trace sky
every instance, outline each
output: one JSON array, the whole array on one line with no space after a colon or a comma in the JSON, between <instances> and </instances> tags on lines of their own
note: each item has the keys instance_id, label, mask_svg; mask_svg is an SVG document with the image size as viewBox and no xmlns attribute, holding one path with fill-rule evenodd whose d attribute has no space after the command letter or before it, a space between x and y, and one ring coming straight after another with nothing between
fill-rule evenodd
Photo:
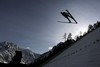
<instances>
[{"instance_id":1,"label":"sky","mask_svg":"<svg viewBox=\"0 0 100 67\"><path fill-rule=\"evenodd\" d=\"M85 32L87 29L89 24L93 24L100 20L100 9L99 4L100 6L100 0L0 0L0 42L6 41L11 42L12 42L23 48L30 49L34 52L42 54L42 53L46 52L51 49L52 49L53 46L57 45L57 43L62 42L64 41L63 37L64 33L67 33L67 35L71 32L73 37L79 34L80 31ZM58 21L62 21L66 22L69 21L60 14L61 11L65 11L67 9L73 15L76 20L77 20L78 24L67 24L56 22Z\"/></svg>"}]
</instances>

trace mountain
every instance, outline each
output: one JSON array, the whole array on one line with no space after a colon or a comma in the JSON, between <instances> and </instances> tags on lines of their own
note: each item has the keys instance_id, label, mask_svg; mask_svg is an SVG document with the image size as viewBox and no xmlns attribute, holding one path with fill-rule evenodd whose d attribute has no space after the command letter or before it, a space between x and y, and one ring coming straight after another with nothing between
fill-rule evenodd
<instances>
[{"instance_id":1,"label":"mountain","mask_svg":"<svg viewBox=\"0 0 100 67\"><path fill-rule=\"evenodd\" d=\"M3 63L9 63L11 61L15 54L15 51L21 51L22 52L22 56L21 63L24 64L28 64L33 63L35 59L40 55L36 53L35 53L28 49L25 49L21 48L16 44L9 42L8 42L4 41L6 42L1 42L0 45L0 62Z\"/></svg>"}]
</instances>

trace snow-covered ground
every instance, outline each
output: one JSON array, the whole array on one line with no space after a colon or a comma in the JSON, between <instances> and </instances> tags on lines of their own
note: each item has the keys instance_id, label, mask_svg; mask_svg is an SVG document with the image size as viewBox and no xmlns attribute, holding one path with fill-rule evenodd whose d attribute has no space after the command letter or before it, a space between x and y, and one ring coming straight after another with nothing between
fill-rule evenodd
<instances>
[{"instance_id":1,"label":"snow-covered ground","mask_svg":"<svg viewBox=\"0 0 100 67\"><path fill-rule=\"evenodd\" d=\"M100 28L99 28L97 29L92 32L88 34L84 37L74 44L72 45L74 46L72 46L66 50L64 51L59 55L49 62L42 67L100 67Z\"/></svg>"}]
</instances>

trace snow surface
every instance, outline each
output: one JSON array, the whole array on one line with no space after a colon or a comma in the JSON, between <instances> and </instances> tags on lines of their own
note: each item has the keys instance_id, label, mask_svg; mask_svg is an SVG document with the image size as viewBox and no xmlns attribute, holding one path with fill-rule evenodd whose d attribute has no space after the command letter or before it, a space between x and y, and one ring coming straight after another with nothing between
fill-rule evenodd
<instances>
[{"instance_id":1,"label":"snow surface","mask_svg":"<svg viewBox=\"0 0 100 67\"><path fill-rule=\"evenodd\" d=\"M97 29L90 33L85 36L74 44L72 44L74 45L64 51L59 55L57 56L49 62L42 67L100 67L100 28Z\"/></svg>"}]
</instances>

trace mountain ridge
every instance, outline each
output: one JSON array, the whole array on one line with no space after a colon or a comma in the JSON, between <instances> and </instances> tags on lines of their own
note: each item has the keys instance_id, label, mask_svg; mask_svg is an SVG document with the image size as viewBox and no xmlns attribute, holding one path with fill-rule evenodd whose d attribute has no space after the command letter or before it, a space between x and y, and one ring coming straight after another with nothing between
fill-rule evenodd
<instances>
[{"instance_id":1,"label":"mountain ridge","mask_svg":"<svg viewBox=\"0 0 100 67\"><path fill-rule=\"evenodd\" d=\"M15 54L15 51L21 51L22 52L22 56L21 63L24 64L28 64L33 63L35 59L40 55L31 51L32 50L22 48L18 46L18 45L11 42L3 41L5 42L0 42L0 62L3 63L9 63L11 61Z\"/></svg>"}]
</instances>

